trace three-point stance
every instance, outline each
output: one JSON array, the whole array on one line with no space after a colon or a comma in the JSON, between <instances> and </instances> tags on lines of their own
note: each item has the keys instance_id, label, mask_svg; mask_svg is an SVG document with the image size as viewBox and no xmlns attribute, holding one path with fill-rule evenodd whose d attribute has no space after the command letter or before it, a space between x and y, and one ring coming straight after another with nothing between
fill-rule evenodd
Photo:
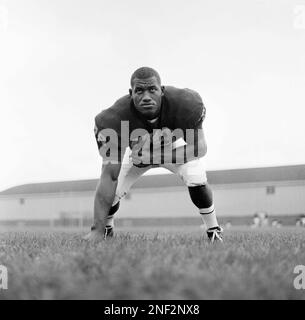
<instances>
[{"instance_id":1,"label":"three-point stance","mask_svg":"<svg viewBox=\"0 0 305 320\"><path fill-rule=\"evenodd\" d=\"M95 135L100 154L103 158L103 164L102 173L96 191L94 202L94 224L86 238L90 240L96 240L113 236L114 220L114 215L119 208L120 200L126 195L133 184L144 172L153 167L164 167L176 174L182 179L188 188L191 200L197 208L207 228L207 235L211 242L217 240L222 241L222 229L218 224L216 217L211 189L208 184L203 159L207 151L205 139L202 128L202 124L205 117L205 108L199 94L189 89L180 89L169 86L162 86L159 74L154 69L143 67L134 72L131 78L131 88L128 95L121 98L111 107L98 114L95 119Z\"/></svg>"}]
</instances>

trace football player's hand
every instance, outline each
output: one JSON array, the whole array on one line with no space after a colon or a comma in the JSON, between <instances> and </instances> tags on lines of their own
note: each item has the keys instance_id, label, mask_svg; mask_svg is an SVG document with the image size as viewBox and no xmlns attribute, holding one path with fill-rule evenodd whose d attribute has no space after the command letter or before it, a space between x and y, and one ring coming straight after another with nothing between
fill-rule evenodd
<instances>
[{"instance_id":1,"label":"football player's hand","mask_svg":"<svg viewBox=\"0 0 305 320\"><path fill-rule=\"evenodd\" d=\"M172 151L172 137L170 129L166 128L161 130L156 131L154 135L152 133L144 136L140 139L138 144L135 144L132 149L131 158L134 165L141 168L146 167L151 165L158 166L161 162L161 155L165 159L169 159L169 163L171 163ZM151 152L151 144L153 147L153 152ZM162 140L160 139L162 135Z\"/></svg>"},{"instance_id":2,"label":"football player's hand","mask_svg":"<svg viewBox=\"0 0 305 320\"><path fill-rule=\"evenodd\" d=\"M138 140L138 142L133 145L132 150L130 157L133 164L134 165L140 168L146 167L150 165L151 161L150 156L151 158L150 151L150 137L149 135L145 135Z\"/></svg>"},{"instance_id":3,"label":"football player's hand","mask_svg":"<svg viewBox=\"0 0 305 320\"><path fill-rule=\"evenodd\" d=\"M164 128L161 130L156 131L154 135L152 136L151 134L151 140L153 144L153 148L154 150L159 149L161 153L161 146L167 147L168 149L172 148L172 135L171 130L167 128Z\"/></svg>"},{"instance_id":4,"label":"football player's hand","mask_svg":"<svg viewBox=\"0 0 305 320\"><path fill-rule=\"evenodd\" d=\"M153 137L152 136L153 146L153 164L158 164L173 163L173 158L172 160L173 154L172 150L173 152L172 134L169 128L164 128L161 130L157 131Z\"/></svg>"}]
</instances>

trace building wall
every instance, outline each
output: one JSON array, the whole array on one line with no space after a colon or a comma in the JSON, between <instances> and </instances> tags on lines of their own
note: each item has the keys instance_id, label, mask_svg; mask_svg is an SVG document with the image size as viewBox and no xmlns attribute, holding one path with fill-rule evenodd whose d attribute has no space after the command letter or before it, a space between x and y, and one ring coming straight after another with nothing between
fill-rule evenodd
<instances>
[{"instance_id":1,"label":"building wall","mask_svg":"<svg viewBox=\"0 0 305 320\"><path fill-rule=\"evenodd\" d=\"M233 190L232 186L214 186L214 196L218 214L222 216L228 215L233 216L252 215L258 211L265 211L270 215L284 215L305 213L305 182L295 182L271 183L256 185L252 184L236 186ZM267 186L270 192L270 188L274 187L274 193L267 194Z\"/></svg>"},{"instance_id":2,"label":"building wall","mask_svg":"<svg viewBox=\"0 0 305 320\"><path fill-rule=\"evenodd\" d=\"M137 190L137 192L132 192L129 200L122 201L120 208L120 217L135 217L139 218L146 217L166 217L171 216L184 217L198 215L198 212L190 200L187 188L181 187L172 187L170 188L160 188L150 189L146 188L141 190Z\"/></svg>"},{"instance_id":3,"label":"building wall","mask_svg":"<svg viewBox=\"0 0 305 320\"><path fill-rule=\"evenodd\" d=\"M70 213L74 215L81 215L88 216L88 214L92 215L93 205L93 192L89 193L77 193L53 195L39 195L33 196L21 195L17 197L12 197L0 198L0 220L19 220L17 219L27 220L60 219L61 214ZM24 199L24 203L20 204L20 199Z\"/></svg>"},{"instance_id":4,"label":"building wall","mask_svg":"<svg viewBox=\"0 0 305 320\"><path fill-rule=\"evenodd\" d=\"M305 182L296 182L274 183L273 182L261 184L219 185L212 186L218 216L251 216L258 211L265 211L270 215L284 215L305 213ZM4 197L0 198L0 220L18 220L16 219L29 220L58 219L64 215L69 215L76 218L83 217L92 217L94 192L84 192L82 193L74 193L54 195L16 196ZM131 217L136 217L140 218L149 217L193 217L198 215L198 211L191 201L186 187L172 187L170 188L153 188L133 189L130 196L126 199L122 200L120 211L118 217L124 218ZM267 194L266 188L271 186L271 194ZM19 199L25 199L22 205Z\"/></svg>"},{"instance_id":5,"label":"building wall","mask_svg":"<svg viewBox=\"0 0 305 320\"><path fill-rule=\"evenodd\" d=\"M274 183L271 182L266 184L212 185L214 200L218 216L251 216L258 211L265 211L270 215L284 215L305 213L305 183L294 182ZM131 195L131 201L123 203L120 210L120 216L125 217L161 216L175 216L180 217L198 214L197 208L191 202L187 189L183 187L174 187L176 188L148 189L139 190ZM267 194L267 186L269 191L275 191Z\"/></svg>"}]
</instances>

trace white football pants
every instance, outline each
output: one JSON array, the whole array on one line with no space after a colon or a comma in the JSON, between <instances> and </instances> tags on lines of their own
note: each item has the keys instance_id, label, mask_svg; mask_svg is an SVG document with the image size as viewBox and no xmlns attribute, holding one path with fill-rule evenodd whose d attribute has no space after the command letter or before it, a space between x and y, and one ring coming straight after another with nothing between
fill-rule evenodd
<instances>
[{"instance_id":1,"label":"white football pants","mask_svg":"<svg viewBox=\"0 0 305 320\"><path fill-rule=\"evenodd\" d=\"M162 164L157 167L165 168L174 173L178 175L188 187L204 185L207 183L206 169L204 158L199 158L188 162L184 164ZM155 167L151 165L143 168L135 167L130 159L131 150L127 148L122 165L120 173L118 179L118 184L115 197L113 204L114 205L120 201L129 191L133 184L148 170Z\"/></svg>"}]
</instances>

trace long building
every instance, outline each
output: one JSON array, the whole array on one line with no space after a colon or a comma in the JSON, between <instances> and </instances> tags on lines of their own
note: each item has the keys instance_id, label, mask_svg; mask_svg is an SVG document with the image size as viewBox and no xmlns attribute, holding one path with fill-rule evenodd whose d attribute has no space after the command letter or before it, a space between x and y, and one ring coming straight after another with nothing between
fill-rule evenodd
<instances>
[{"instance_id":1,"label":"long building","mask_svg":"<svg viewBox=\"0 0 305 320\"><path fill-rule=\"evenodd\" d=\"M248 223L256 212L266 212L269 217L273 217L294 223L296 218L305 212L305 165L257 168L211 171L207 172L208 180L213 190L215 203L218 217L223 221L236 221ZM39 183L16 186L0 192L0 224L64 224L74 220L79 224L90 224L92 220L94 192L98 181L97 179L85 180ZM122 200L120 211L117 216L128 224L132 221L148 221L164 219L173 220L198 219L198 213L191 201L187 189L179 178L171 173L161 175L145 175L138 180L124 200Z\"/></svg>"}]
</instances>

